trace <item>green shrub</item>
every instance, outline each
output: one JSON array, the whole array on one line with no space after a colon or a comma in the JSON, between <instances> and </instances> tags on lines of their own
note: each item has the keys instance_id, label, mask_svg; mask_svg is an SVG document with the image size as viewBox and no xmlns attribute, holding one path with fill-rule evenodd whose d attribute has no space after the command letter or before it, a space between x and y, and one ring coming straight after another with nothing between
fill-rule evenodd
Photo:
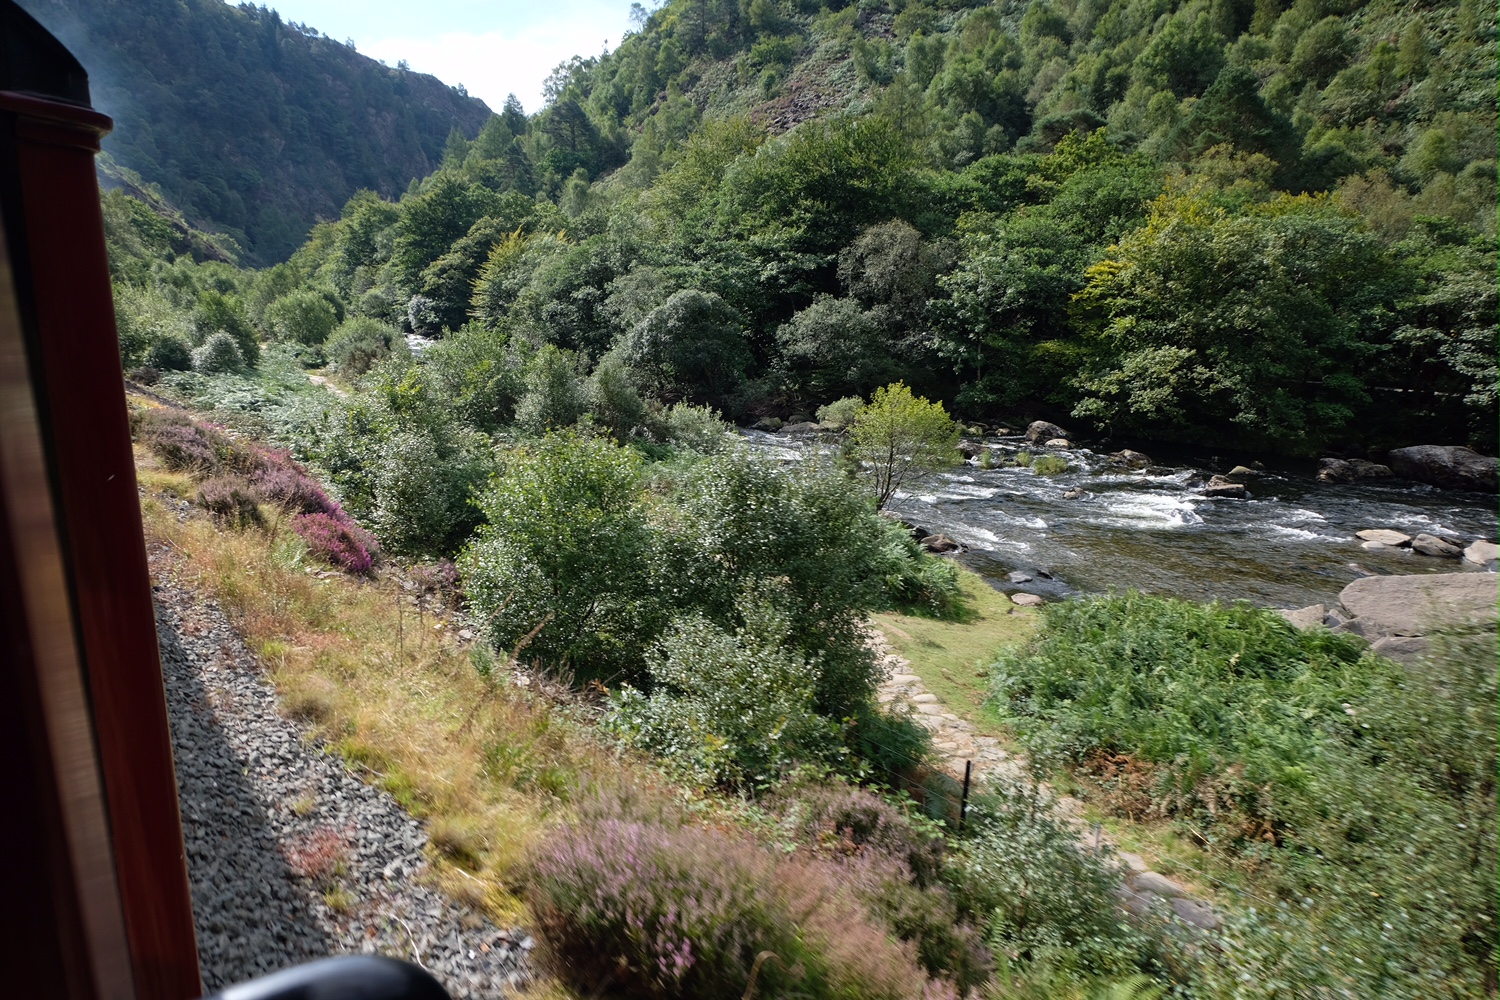
<instances>
[{"instance_id":1,"label":"green shrub","mask_svg":"<svg viewBox=\"0 0 1500 1000\"><path fill-rule=\"evenodd\" d=\"M697 406L679 401L662 410L657 419L659 436L671 443L701 454L714 454L725 450L732 445L734 438L732 427L723 419L719 411L706 406Z\"/></svg>"},{"instance_id":2,"label":"green shrub","mask_svg":"<svg viewBox=\"0 0 1500 1000\"><path fill-rule=\"evenodd\" d=\"M851 396L839 399L820 407L816 412L816 418L819 423L832 430L844 430L852 424L855 414L863 402L859 397Z\"/></svg>"},{"instance_id":3,"label":"green shrub","mask_svg":"<svg viewBox=\"0 0 1500 1000\"><path fill-rule=\"evenodd\" d=\"M271 336L276 340L314 347L324 344L338 323L338 316L332 304L319 292L307 289L289 292L272 302L265 310L265 322Z\"/></svg>"},{"instance_id":4,"label":"green shrub","mask_svg":"<svg viewBox=\"0 0 1500 1000\"><path fill-rule=\"evenodd\" d=\"M1342 705L1358 698L1391 668L1361 657L1362 641L1320 630L1300 632L1274 613L1243 604L1202 605L1132 593L1049 604L1043 610L1043 627L1024 647L1003 654L994 667L995 705L1012 716L1036 759L1049 764L1089 762L1120 754L1137 759L1156 771L1156 780L1146 792L1156 813L1193 815L1244 836L1258 836L1260 823L1275 821L1283 794L1306 784L1306 764L1330 719L1346 718Z\"/></svg>"},{"instance_id":5,"label":"green shrub","mask_svg":"<svg viewBox=\"0 0 1500 1000\"><path fill-rule=\"evenodd\" d=\"M1060 951L1074 952L1083 966L1093 972L1117 975L1135 972L1146 943L1126 925L1116 897L1117 881L1100 857L1079 848L1077 831L1055 816L1052 802L1038 787L999 788L970 800L970 835L954 845L944 873L964 913L986 924L991 946L1024 962Z\"/></svg>"},{"instance_id":6,"label":"green shrub","mask_svg":"<svg viewBox=\"0 0 1500 1000\"><path fill-rule=\"evenodd\" d=\"M886 599L893 606L903 611L944 618L954 615L961 606L961 591L956 568L952 562L937 557L923 550L906 527L897 521L882 517L881 521L882 535L882 571Z\"/></svg>"},{"instance_id":7,"label":"green shrub","mask_svg":"<svg viewBox=\"0 0 1500 1000\"><path fill-rule=\"evenodd\" d=\"M523 658L556 669L572 669L584 676L639 678L646 650L666 619L653 578L653 536L646 518L642 468L638 454L605 440L554 434L506 455L501 470L477 501L488 522L479 528L459 562L471 603L488 625L494 646L509 651L524 641Z\"/></svg>"},{"instance_id":8,"label":"green shrub","mask_svg":"<svg viewBox=\"0 0 1500 1000\"><path fill-rule=\"evenodd\" d=\"M206 374L220 374L240 371L245 365L244 360L234 339L229 333L218 332L209 336L203 345L192 352L192 366L195 371Z\"/></svg>"},{"instance_id":9,"label":"green shrub","mask_svg":"<svg viewBox=\"0 0 1500 1000\"><path fill-rule=\"evenodd\" d=\"M529 433L539 435L551 430L559 430L572 426L587 409L587 399L584 387L577 375L573 357L550 343L537 352L526 366L523 381L524 391L516 407L515 420L517 426Z\"/></svg>"},{"instance_id":10,"label":"green shrub","mask_svg":"<svg viewBox=\"0 0 1500 1000\"><path fill-rule=\"evenodd\" d=\"M517 404L525 390L523 379L525 364L504 333L470 325L426 348L421 357L421 366L434 390L460 422L490 434L512 422Z\"/></svg>"},{"instance_id":11,"label":"green shrub","mask_svg":"<svg viewBox=\"0 0 1500 1000\"><path fill-rule=\"evenodd\" d=\"M650 696L626 686L613 696L607 725L635 746L660 755L698 784L753 788L768 785L795 766L830 760L839 744L837 726L814 711L813 696L820 669L816 663L785 643L790 623L779 613L763 608L746 612L747 626L732 634L698 615L677 619L648 663Z\"/></svg>"},{"instance_id":12,"label":"green shrub","mask_svg":"<svg viewBox=\"0 0 1500 1000\"><path fill-rule=\"evenodd\" d=\"M625 441L647 422L647 408L628 379L623 363L614 355L607 355L600 362L588 381L586 389L589 411L596 425L606 430L617 440Z\"/></svg>"},{"instance_id":13,"label":"green shrub","mask_svg":"<svg viewBox=\"0 0 1500 1000\"><path fill-rule=\"evenodd\" d=\"M455 551L478 524L478 513L469 501L490 471L482 446L459 435L442 435L419 428L396 433L379 444L379 454L370 470L374 504L369 519L384 547L405 553L446 554Z\"/></svg>"},{"instance_id":14,"label":"green shrub","mask_svg":"<svg viewBox=\"0 0 1500 1000\"><path fill-rule=\"evenodd\" d=\"M678 291L662 305L651 312L626 335L621 346L622 357L642 391L663 401L680 399L720 407L733 406L738 400L751 356L739 316L716 294L694 290Z\"/></svg>"},{"instance_id":15,"label":"green shrub","mask_svg":"<svg viewBox=\"0 0 1500 1000\"><path fill-rule=\"evenodd\" d=\"M354 317L346 320L335 330L324 349L328 361L342 374L352 376L364 375L377 363L394 354L409 355L404 336L393 327L367 317Z\"/></svg>"},{"instance_id":16,"label":"green shrub","mask_svg":"<svg viewBox=\"0 0 1500 1000\"><path fill-rule=\"evenodd\" d=\"M192 368L193 350L186 340L178 336L166 335L152 342L145 356L146 364L161 371L186 371Z\"/></svg>"},{"instance_id":17,"label":"green shrub","mask_svg":"<svg viewBox=\"0 0 1500 1000\"><path fill-rule=\"evenodd\" d=\"M1055 476L1067 472L1069 467L1066 459L1060 456L1046 454L1033 457L1030 466L1034 474L1046 476Z\"/></svg>"},{"instance_id":18,"label":"green shrub","mask_svg":"<svg viewBox=\"0 0 1500 1000\"><path fill-rule=\"evenodd\" d=\"M260 345L239 298L211 289L200 293L193 311L192 319L196 342L202 344L216 332L224 332L232 337L247 367L254 367L259 363Z\"/></svg>"},{"instance_id":19,"label":"green shrub","mask_svg":"<svg viewBox=\"0 0 1500 1000\"><path fill-rule=\"evenodd\" d=\"M1016 466L1028 468L1032 466L1034 460L1034 456L1030 451L1022 450L1015 455L1014 462Z\"/></svg>"}]
</instances>

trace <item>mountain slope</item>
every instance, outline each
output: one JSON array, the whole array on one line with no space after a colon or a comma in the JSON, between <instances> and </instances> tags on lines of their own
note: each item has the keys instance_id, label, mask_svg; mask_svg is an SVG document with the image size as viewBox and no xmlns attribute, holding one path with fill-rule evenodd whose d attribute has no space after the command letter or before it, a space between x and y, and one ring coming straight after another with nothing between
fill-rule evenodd
<instances>
[{"instance_id":1,"label":"mountain slope","mask_svg":"<svg viewBox=\"0 0 1500 1000\"><path fill-rule=\"evenodd\" d=\"M335 217L349 196L364 187L392 196L439 165L448 136L455 127L472 137L490 115L484 103L427 75L389 68L305 26L284 22L275 12L245 4L235 8L216 0L23 0L22 6L58 36L89 69L94 105L115 118L116 129L104 146L117 162L156 184L193 224L226 232L244 248L249 263L266 263L285 258L319 217Z\"/></svg>"}]
</instances>

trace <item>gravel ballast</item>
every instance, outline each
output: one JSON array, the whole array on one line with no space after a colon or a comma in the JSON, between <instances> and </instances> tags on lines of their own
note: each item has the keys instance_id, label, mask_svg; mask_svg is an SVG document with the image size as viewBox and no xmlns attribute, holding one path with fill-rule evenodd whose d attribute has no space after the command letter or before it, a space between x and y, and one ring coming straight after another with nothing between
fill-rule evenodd
<instances>
[{"instance_id":1,"label":"gravel ballast","mask_svg":"<svg viewBox=\"0 0 1500 1000\"><path fill-rule=\"evenodd\" d=\"M201 969L208 991L308 960L340 953L379 953L418 962L435 975L455 998L501 998L527 978L532 940L522 930L500 927L426 883L425 833L391 796L348 773L341 759L312 744L302 726L279 715L275 693L224 613L213 601L166 580L154 588Z\"/></svg>"}]
</instances>

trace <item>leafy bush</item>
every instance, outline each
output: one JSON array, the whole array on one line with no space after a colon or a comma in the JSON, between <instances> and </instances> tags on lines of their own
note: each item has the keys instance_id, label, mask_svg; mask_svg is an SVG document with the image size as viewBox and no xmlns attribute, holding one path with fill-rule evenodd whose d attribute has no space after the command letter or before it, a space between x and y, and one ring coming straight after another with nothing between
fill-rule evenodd
<instances>
[{"instance_id":1,"label":"leafy bush","mask_svg":"<svg viewBox=\"0 0 1500 1000\"><path fill-rule=\"evenodd\" d=\"M214 289L210 289L199 293L192 317L196 341L201 345L216 333L223 332L232 337L246 367L253 367L259 362L260 346L240 299Z\"/></svg>"},{"instance_id":2,"label":"leafy bush","mask_svg":"<svg viewBox=\"0 0 1500 1000\"><path fill-rule=\"evenodd\" d=\"M428 347L422 354L421 366L434 388L457 419L475 429L491 433L512 422L516 406L524 391L523 378L524 363L503 333L470 325Z\"/></svg>"},{"instance_id":3,"label":"leafy bush","mask_svg":"<svg viewBox=\"0 0 1500 1000\"><path fill-rule=\"evenodd\" d=\"M373 365L395 353L405 355L409 352L404 338L396 328L367 317L356 317L345 320L334 332L325 348L325 354L331 364L344 375L357 376L366 373Z\"/></svg>"},{"instance_id":4,"label":"leafy bush","mask_svg":"<svg viewBox=\"0 0 1500 1000\"><path fill-rule=\"evenodd\" d=\"M863 402L858 396L850 396L839 399L820 407L816 412L816 418L819 423L832 430L844 430L852 424L856 413Z\"/></svg>"},{"instance_id":5,"label":"leafy bush","mask_svg":"<svg viewBox=\"0 0 1500 1000\"><path fill-rule=\"evenodd\" d=\"M734 440L732 429L719 412L709 407L677 402L661 411L657 419L659 435L671 443L701 454L713 454L727 449Z\"/></svg>"},{"instance_id":6,"label":"leafy bush","mask_svg":"<svg viewBox=\"0 0 1500 1000\"><path fill-rule=\"evenodd\" d=\"M1392 668L1362 657L1361 640L1320 630L1300 632L1274 613L1246 605L1202 605L1132 593L1045 605L1042 629L1023 647L1003 654L994 669L995 704L1012 715L1036 758L1048 764L1097 762L1119 755L1146 762L1159 773L1149 795L1155 812L1200 815L1201 820L1253 838L1268 832L1281 813L1281 801L1308 782L1307 764L1330 721L1347 718L1341 706L1359 698Z\"/></svg>"},{"instance_id":7,"label":"leafy bush","mask_svg":"<svg viewBox=\"0 0 1500 1000\"><path fill-rule=\"evenodd\" d=\"M132 416L133 429L142 443L150 449L173 471L193 471L203 476L223 470L245 473L251 471L255 463L249 452L231 439L210 427L197 423L181 412L160 408L141 411Z\"/></svg>"},{"instance_id":8,"label":"leafy bush","mask_svg":"<svg viewBox=\"0 0 1500 1000\"><path fill-rule=\"evenodd\" d=\"M679 291L634 327L625 338L621 348L624 361L643 392L665 401L683 400L720 407L731 406L737 403L751 355L737 313L716 294L694 290Z\"/></svg>"},{"instance_id":9,"label":"leafy bush","mask_svg":"<svg viewBox=\"0 0 1500 1000\"><path fill-rule=\"evenodd\" d=\"M314 347L324 344L338 323L338 317L333 305L319 292L303 288L284 295L272 302L265 310L265 321L269 332L274 339Z\"/></svg>"},{"instance_id":10,"label":"leafy bush","mask_svg":"<svg viewBox=\"0 0 1500 1000\"><path fill-rule=\"evenodd\" d=\"M617 440L624 441L645 424L647 419L647 408L630 382L622 363L616 355L605 355L589 379L586 389L589 411L596 425L606 430Z\"/></svg>"},{"instance_id":11,"label":"leafy bush","mask_svg":"<svg viewBox=\"0 0 1500 1000\"><path fill-rule=\"evenodd\" d=\"M727 997L745 995L755 969L755 995L882 1000L923 996L924 979L908 955L838 890L826 869L780 862L753 845L717 832L619 818L565 827L547 838L531 859L528 895L546 957L558 974L586 995L607 989L621 997L666 998ZM756 958L769 950L776 960Z\"/></svg>"},{"instance_id":12,"label":"leafy bush","mask_svg":"<svg viewBox=\"0 0 1500 1000\"><path fill-rule=\"evenodd\" d=\"M481 445L460 435L446 435L419 428L395 433L380 444L380 452L370 471L374 504L368 520L389 549L410 553L444 553L456 551L478 523L478 513L469 502L475 490L482 484L490 467Z\"/></svg>"},{"instance_id":13,"label":"leafy bush","mask_svg":"<svg viewBox=\"0 0 1500 1000\"><path fill-rule=\"evenodd\" d=\"M732 634L697 616L676 620L647 666L652 687L649 697L627 686L612 697L607 724L634 745L665 757L696 783L734 787L765 786L795 766L830 759L839 744L835 725L815 712L812 697L819 673L818 664L785 645L790 623L771 609L759 609L747 612L747 626Z\"/></svg>"},{"instance_id":14,"label":"leafy bush","mask_svg":"<svg viewBox=\"0 0 1500 1000\"><path fill-rule=\"evenodd\" d=\"M1101 858L1079 848L1076 831L1054 815L1052 802L1036 787L1000 788L971 800L969 818L973 833L954 845L944 875L957 897L961 911L986 924L991 945L1016 960L1029 961L1060 950L1076 954L1085 968L1101 973L1120 975L1134 972L1143 954L1144 941L1125 925L1116 895L1117 880Z\"/></svg>"},{"instance_id":15,"label":"leafy bush","mask_svg":"<svg viewBox=\"0 0 1500 1000\"><path fill-rule=\"evenodd\" d=\"M292 520L292 529L307 545L309 553L335 566L357 575L367 574L373 566L374 541L350 520L337 518L327 513L308 513L299 515Z\"/></svg>"},{"instance_id":16,"label":"leafy bush","mask_svg":"<svg viewBox=\"0 0 1500 1000\"><path fill-rule=\"evenodd\" d=\"M1015 465L1020 467L1027 468L1031 467L1036 457L1029 451L1023 450L1016 453L1014 460Z\"/></svg>"},{"instance_id":17,"label":"leafy bush","mask_svg":"<svg viewBox=\"0 0 1500 1000\"><path fill-rule=\"evenodd\" d=\"M641 461L637 454L606 441L565 434L548 436L533 445L509 453L499 473L477 500L485 519L459 561L471 603L490 626L491 640L506 651L527 639L526 656L554 667L570 667L585 675L638 677L648 647L665 621L651 577L653 537L645 516Z\"/></svg>"},{"instance_id":18,"label":"leafy bush","mask_svg":"<svg viewBox=\"0 0 1500 1000\"><path fill-rule=\"evenodd\" d=\"M187 341L180 337L169 335L155 340L146 351L145 360L148 365L159 370L168 371L186 371L193 367L193 350Z\"/></svg>"},{"instance_id":19,"label":"leafy bush","mask_svg":"<svg viewBox=\"0 0 1500 1000\"><path fill-rule=\"evenodd\" d=\"M257 504L254 488L248 480L239 475L222 475L210 478L201 483L195 499L197 504L210 512L216 520L236 528L264 525L264 521Z\"/></svg>"},{"instance_id":20,"label":"leafy bush","mask_svg":"<svg viewBox=\"0 0 1500 1000\"><path fill-rule=\"evenodd\" d=\"M924 551L906 527L894 520L882 517L882 568L885 596L890 603L901 610L943 618L956 614L961 604L961 593L955 564Z\"/></svg>"},{"instance_id":21,"label":"leafy bush","mask_svg":"<svg viewBox=\"0 0 1500 1000\"><path fill-rule=\"evenodd\" d=\"M244 359L233 337L224 331L211 334L203 345L192 352L192 366L195 371L206 374L219 374L239 371L245 367Z\"/></svg>"},{"instance_id":22,"label":"leafy bush","mask_svg":"<svg viewBox=\"0 0 1500 1000\"><path fill-rule=\"evenodd\" d=\"M942 405L914 395L908 387L898 382L875 391L869 403L856 409L845 451L871 481L876 495L877 508L883 509L899 491L914 484L934 471L957 463L958 425L949 418Z\"/></svg>"},{"instance_id":23,"label":"leafy bush","mask_svg":"<svg viewBox=\"0 0 1500 1000\"><path fill-rule=\"evenodd\" d=\"M587 399L584 388L577 376L572 357L550 343L537 352L526 366L524 377L524 392L516 406L515 423L529 433L540 435L551 429L561 429L572 426L587 409Z\"/></svg>"},{"instance_id":24,"label":"leafy bush","mask_svg":"<svg viewBox=\"0 0 1500 1000\"><path fill-rule=\"evenodd\" d=\"M255 451L261 466L250 475L257 493L262 499L298 513L319 513L347 519L342 510L311 477L303 468L292 459L289 452L256 447Z\"/></svg>"}]
</instances>

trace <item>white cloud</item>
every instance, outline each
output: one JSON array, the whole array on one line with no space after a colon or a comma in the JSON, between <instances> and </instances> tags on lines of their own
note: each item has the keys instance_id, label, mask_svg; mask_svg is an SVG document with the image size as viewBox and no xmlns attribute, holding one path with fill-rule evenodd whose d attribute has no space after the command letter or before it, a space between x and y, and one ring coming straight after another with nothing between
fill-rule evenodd
<instances>
[{"instance_id":1,"label":"white cloud","mask_svg":"<svg viewBox=\"0 0 1500 1000\"><path fill-rule=\"evenodd\" d=\"M451 86L461 85L498 112L508 93L515 93L530 114L542 107L542 84L554 67L575 55L594 56L617 43L625 24L618 2L597 5L565 20L536 22L518 31L499 30L476 33L449 32L426 38L412 36L356 40L358 51L394 66L404 58L413 71L433 74Z\"/></svg>"}]
</instances>

